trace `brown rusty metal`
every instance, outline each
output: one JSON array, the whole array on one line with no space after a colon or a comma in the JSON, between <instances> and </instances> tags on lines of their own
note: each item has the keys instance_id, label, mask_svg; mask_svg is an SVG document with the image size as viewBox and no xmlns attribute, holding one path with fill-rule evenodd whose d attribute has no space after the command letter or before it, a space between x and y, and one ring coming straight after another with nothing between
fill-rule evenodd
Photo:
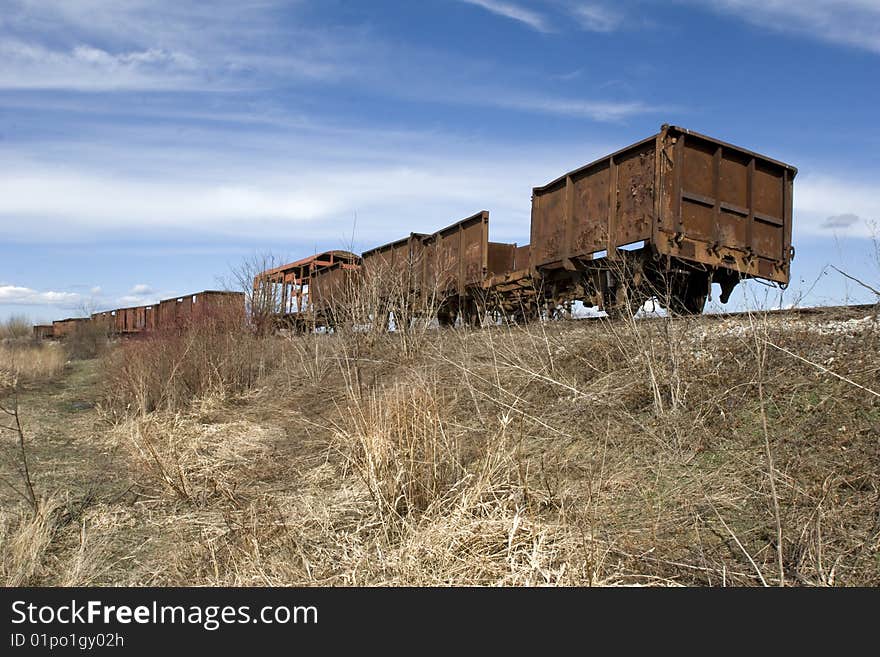
<instances>
[{"instance_id":1,"label":"brown rusty metal","mask_svg":"<svg viewBox=\"0 0 880 657\"><path fill-rule=\"evenodd\" d=\"M424 273L422 278L423 293L445 296L456 295L462 297L467 297L471 289L482 287L488 273L488 232L489 212L484 210L432 234L424 240Z\"/></svg>"},{"instance_id":2,"label":"brown rusty metal","mask_svg":"<svg viewBox=\"0 0 880 657\"><path fill-rule=\"evenodd\" d=\"M786 285L790 276L792 203L792 182L798 171L792 166L742 148L679 127L664 125L658 134L570 172L533 191L530 255L529 267L534 278L552 290L548 299L553 303L579 298L605 305L613 295L660 270L651 261L664 261L666 273L684 274L679 288L693 298L692 308L702 307L700 289L714 280L722 283L724 301L737 280L753 276ZM593 275L597 267L620 270L622 276Z\"/></svg>"},{"instance_id":3,"label":"brown rusty metal","mask_svg":"<svg viewBox=\"0 0 880 657\"><path fill-rule=\"evenodd\" d=\"M274 311L277 321L283 324L288 316L293 320L314 310L310 297L310 286L312 278L316 272L339 263L358 265L361 258L356 254L342 250L332 250L317 254L258 273L254 278L254 296L263 299L269 299L275 307Z\"/></svg>"},{"instance_id":4,"label":"brown rusty metal","mask_svg":"<svg viewBox=\"0 0 880 657\"><path fill-rule=\"evenodd\" d=\"M44 324L42 325L34 325L32 329L33 331L33 339L38 340L50 339L54 337L54 328L52 324Z\"/></svg>"},{"instance_id":5,"label":"brown rusty metal","mask_svg":"<svg viewBox=\"0 0 880 657\"><path fill-rule=\"evenodd\" d=\"M312 276L310 286L310 295L312 307L312 316L298 319L312 322L311 326L319 326L334 327L340 318L340 314L348 304L353 302L362 268L356 263L338 261L331 265L317 270Z\"/></svg>"},{"instance_id":6,"label":"brown rusty metal","mask_svg":"<svg viewBox=\"0 0 880 657\"><path fill-rule=\"evenodd\" d=\"M76 331L77 327L90 321L90 318L65 318L67 319L53 321L52 325L53 329L53 337L61 339L65 339L71 336Z\"/></svg>"},{"instance_id":7,"label":"brown rusty metal","mask_svg":"<svg viewBox=\"0 0 880 657\"><path fill-rule=\"evenodd\" d=\"M363 252L361 256L365 277L378 277L388 283L383 287L390 293L392 288L402 288L408 292L417 294L420 288L423 269L423 262L424 242L430 235L416 233L412 233L407 237Z\"/></svg>"},{"instance_id":8,"label":"brown rusty metal","mask_svg":"<svg viewBox=\"0 0 880 657\"><path fill-rule=\"evenodd\" d=\"M672 197L672 206L679 214L669 213L670 204L666 202L651 239L659 253L713 267L728 269L742 277L758 277L787 285L790 275L792 204L792 181L798 171L792 166L709 137L673 126L667 126L658 136L658 147L678 149L677 157L671 160L664 158L660 174L662 193ZM679 167L670 176L669 166Z\"/></svg>"},{"instance_id":9,"label":"brown rusty metal","mask_svg":"<svg viewBox=\"0 0 880 657\"><path fill-rule=\"evenodd\" d=\"M515 251L513 271L529 269L530 257L530 245L518 246Z\"/></svg>"},{"instance_id":10,"label":"brown rusty metal","mask_svg":"<svg viewBox=\"0 0 880 657\"><path fill-rule=\"evenodd\" d=\"M245 314L245 295L240 292L205 290L200 292L162 300L157 305L146 307L139 307L135 316L137 320L135 332L152 331L150 330L167 331L181 330L198 323L217 320L225 321L236 321L237 316L244 322Z\"/></svg>"},{"instance_id":11,"label":"brown rusty metal","mask_svg":"<svg viewBox=\"0 0 880 657\"><path fill-rule=\"evenodd\" d=\"M205 290L200 292L163 300L156 304L121 308L92 313L90 317L57 320L51 325L39 325L34 327L34 336L68 338L82 323L89 323L108 335L124 337L160 331L179 330L195 323L217 319L225 321L245 321L245 295L240 292Z\"/></svg>"},{"instance_id":12,"label":"brown rusty metal","mask_svg":"<svg viewBox=\"0 0 880 657\"><path fill-rule=\"evenodd\" d=\"M488 242L487 259L487 267L489 276L500 274L504 274L515 270L515 257L517 249L516 244Z\"/></svg>"}]
</instances>

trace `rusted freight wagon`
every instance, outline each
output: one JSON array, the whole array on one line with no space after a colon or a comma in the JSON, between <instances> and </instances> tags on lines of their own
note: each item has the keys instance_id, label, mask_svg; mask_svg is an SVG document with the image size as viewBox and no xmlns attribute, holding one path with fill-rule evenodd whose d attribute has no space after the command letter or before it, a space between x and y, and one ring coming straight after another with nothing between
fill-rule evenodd
<instances>
[{"instance_id":1,"label":"rusted freight wagon","mask_svg":"<svg viewBox=\"0 0 880 657\"><path fill-rule=\"evenodd\" d=\"M514 271L516 269L515 262L517 249L517 245L513 244L493 242L488 242L487 249L487 275L493 275L499 273Z\"/></svg>"},{"instance_id":2,"label":"rusted freight wagon","mask_svg":"<svg viewBox=\"0 0 880 657\"><path fill-rule=\"evenodd\" d=\"M371 284L379 290L382 295L387 297L404 292L414 292L419 289L423 261L424 241L429 235L412 232L408 237L363 252L361 256L365 277L371 278Z\"/></svg>"},{"instance_id":3,"label":"rusted freight wagon","mask_svg":"<svg viewBox=\"0 0 880 657\"><path fill-rule=\"evenodd\" d=\"M154 329L156 324L155 311L154 306L139 306L119 309L116 310L112 327L113 332L120 335L124 335L142 333L150 331Z\"/></svg>"},{"instance_id":4,"label":"rusted freight wagon","mask_svg":"<svg viewBox=\"0 0 880 657\"><path fill-rule=\"evenodd\" d=\"M422 305L428 308L437 308L437 316L441 325L452 325L460 312L465 322L475 323L483 303L485 286L489 276L509 271L514 263L516 248L514 244L488 243L489 212L484 210L430 235L423 240L423 261L420 285L421 289Z\"/></svg>"},{"instance_id":5,"label":"rusted freight wagon","mask_svg":"<svg viewBox=\"0 0 880 657\"><path fill-rule=\"evenodd\" d=\"M163 300L158 305L153 307L156 314L154 328L162 331L179 330L195 323L207 321L235 322L244 321L245 313L245 298L243 293L226 291L206 290L201 292Z\"/></svg>"},{"instance_id":6,"label":"rusted freight wagon","mask_svg":"<svg viewBox=\"0 0 880 657\"><path fill-rule=\"evenodd\" d=\"M309 290L309 297L311 309L310 317L311 327L304 328L315 328L320 326L331 328L344 319L346 311L351 309L351 305L365 302L364 295L360 284L360 264L341 261L320 269L312 275Z\"/></svg>"},{"instance_id":7,"label":"rusted freight wagon","mask_svg":"<svg viewBox=\"0 0 880 657\"><path fill-rule=\"evenodd\" d=\"M63 339L67 338L74 334L78 326L82 325L89 322L91 318L68 318L66 319L53 321L52 328L53 338Z\"/></svg>"},{"instance_id":8,"label":"rusted freight wagon","mask_svg":"<svg viewBox=\"0 0 880 657\"><path fill-rule=\"evenodd\" d=\"M424 242L430 235L411 232L409 236L369 250L361 254L363 273L361 280L361 301L371 304L376 307L367 309L383 326L393 313L396 324L409 325L409 319L423 311L421 288L424 271Z\"/></svg>"},{"instance_id":9,"label":"rusted freight wagon","mask_svg":"<svg viewBox=\"0 0 880 657\"><path fill-rule=\"evenodd\" d=\"M111 311L102 311L91 314L91 322L96 328L107 335L109 335L114 332L115 324L115 317L116 311Z\"/></svg>"},{"instance_id":10,"label":"rusted freight wagon","mask_svg":"<svg viewBox=\"0 0 880 657\"><path fill-rule=\"evenodd\" d=\"M33 338L36 340L40 340L49 339L54 337L54 328L52 324L44 324L42 325L35 325L32 327L33 333Z\"/></svg>"},{"instance_id":11,"label":"rusted freight wagon","mask_svg":"<svg viewBox=\"0 0 880 657\"><path fill-rule=\"evenodd\" d=\"M314 255L258 273L254 278L250 312L253 320L259 325L268 324L278 328L309 330L314 326L313 306L311 296L311 285L313 277L323 269L339 263L358 265L360 261L359 255L343 250L333 250Z\"/></svg>"},{"instance_id":12,"label":"rusted freight wagon","mask_svg":"<svg viewBox=\"0 0 880 657\"><path fill-rule=\"evenodd\" d=\"M553 304L578 300L611 310L637 304L651 296L667 297L670 308L683 313L702 312L712 281L720 283L724 303L739 280L755 277L787 285L791 258L792 185L797 169L770 158L679 127L664 125L658 134L569 173L533 191L530 254L530 266L534 278L543 282L545 300Z\"/></svg>"}]
</instances>

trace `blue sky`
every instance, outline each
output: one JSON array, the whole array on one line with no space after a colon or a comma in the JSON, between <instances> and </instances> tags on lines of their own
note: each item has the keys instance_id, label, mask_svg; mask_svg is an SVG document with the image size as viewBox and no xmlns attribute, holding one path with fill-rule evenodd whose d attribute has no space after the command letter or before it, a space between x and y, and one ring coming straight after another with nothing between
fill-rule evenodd
<instances>
[{"instance_id":1,"label":"blue sky","mask_svg":"<svg viewBox=\"0 0 880 657\"><path fill-rule=\"evenodd\" d=\"M290 261L323 248L366 248L416 231L429 232L485 208L491 212L492 240L528 242L531 187L655 132L663 122L678 124L794 164L800 171L795 187L793 282L782 302L828 303L872 297L826 266L833 264L876 285L880 279L872 222L880 222L880 0L695 0L594 2L575 0L425 0L420 2L260 1L213 2L0 0L0 318L23 313L35 320L58 319L86 307L119 307L212 287L244 258L265 250ZM736 303L779 303L752 283L738 295Z\"/></svg>"}]
</instances>

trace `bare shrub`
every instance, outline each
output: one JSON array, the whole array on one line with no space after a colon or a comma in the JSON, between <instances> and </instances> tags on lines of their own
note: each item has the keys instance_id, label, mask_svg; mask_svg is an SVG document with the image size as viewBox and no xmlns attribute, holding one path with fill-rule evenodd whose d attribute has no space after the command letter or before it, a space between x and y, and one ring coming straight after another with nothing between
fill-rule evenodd
<instances>
[{"instance_id":1,"label":"bare shrub","mask_svg":"<svg viewBox=\"0 0 880 657\"><path fill-rule=\"evenodd\" d=\"M70 360L86 360L99 357L104 353L108 345L109 338L107 328L99 322L88 321L84 322L77 322L72 331L63 342Z\"/></svg>"},{"instance_id":2,"label":"bare shrub","mask_svg":"<svg viewBox=\"0 0 880 657\"><path fill-rule=\"evenodd\" d=\"M16 340L21 341L29 339L32 335L32 329L31 324L27 317L20 315L12 315L0 324L0 341L12 341Z\"/></svg>"},{"instance_id":3,"label":"bare shrub","mask_svg":"<svg viewBox=\"0 0 880 657\"><path fill-rule=\"evenodd\" d=\"M275 327L274 317L281 309L281 294L278 286L264 280L258 275L282 265L282 261L271 252L255 254L233 267L228 276L220 281L224 289L241 292L245 295L245 304L248 320L253 330L260 335L271 333Z\"/></svg>"},{"instance_id":4,"label":"bare shrub","mask_svg":"<svg viewBox=\"0 0 880 657\"><path fill-rule=\"evenodd\" d=\"M105 358L104 408L116 414L124 413L145 414L157 409L176 410L183 408L199 397L212 396L228 398L252 389L266 372L275 367L279 342L255 334L244 323L239 309L230 306L226 314L219 312L176 330L167 331L127 341L116 348Z\"/></svg>"}]
</instances>

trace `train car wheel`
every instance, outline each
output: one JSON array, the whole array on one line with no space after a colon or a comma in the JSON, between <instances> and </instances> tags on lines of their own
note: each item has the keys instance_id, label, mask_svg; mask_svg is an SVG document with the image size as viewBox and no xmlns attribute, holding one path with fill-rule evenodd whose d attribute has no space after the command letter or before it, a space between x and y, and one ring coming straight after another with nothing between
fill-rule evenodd
<instances>
[{"instance_id":1,"label":"train car wheel","mask_svg":"<svg viewBox=\"0 0 880 657\"><path fill-rule=\"evenodd\" d=\"M676 315L684 316L701 314L704 309L708 295L708 274L701 272L692 272L687 274L674 276L669 292L669 311Z\"/></svg>"}]
</instances>

